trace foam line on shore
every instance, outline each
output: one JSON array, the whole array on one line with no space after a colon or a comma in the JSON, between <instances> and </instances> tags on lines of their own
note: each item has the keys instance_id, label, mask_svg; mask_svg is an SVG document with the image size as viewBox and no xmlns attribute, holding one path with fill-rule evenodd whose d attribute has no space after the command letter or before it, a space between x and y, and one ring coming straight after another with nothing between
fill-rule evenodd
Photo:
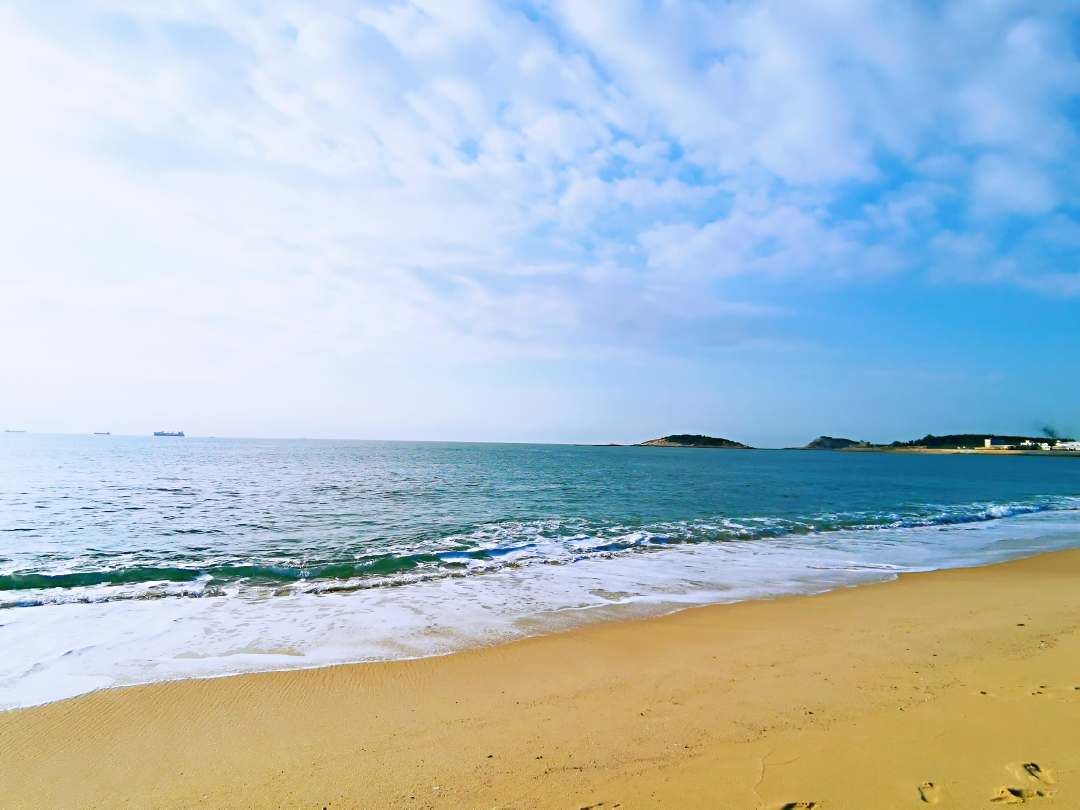
<instances>
[{"instance_id":1,"label":"foam line on shore","mask_svg":"<svg viewBox=\"0 0 1080 810\"><path fill-rule=\"evenodd\" d=\"M603 620L662 614L687 606L812 593L891 578L902 572L979 565L1080 545L1080 512L1047 512L994 521L897 529L889 532L846 531L790 542L774 539L674 547L655 554L583 559L571 565L507 567L479 576L445 577L394 588L376 588L343 593L297 593L282 597L233 593L214 598L121 600L18 608L0 612L0 641L7 653L0 665L0 700L4 709L39 704L110 686L352 662L424 657L556 631Z\"/></svg>"}]
</instances>

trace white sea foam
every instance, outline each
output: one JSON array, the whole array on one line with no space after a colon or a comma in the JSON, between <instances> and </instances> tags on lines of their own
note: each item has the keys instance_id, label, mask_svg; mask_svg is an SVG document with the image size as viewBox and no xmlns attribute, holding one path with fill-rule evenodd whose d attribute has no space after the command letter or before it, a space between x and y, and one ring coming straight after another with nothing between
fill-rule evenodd
<instances>
[{"instance_id":1,"label":"white sea foam","mask_svg":"<svg viewBox=\"0 0 1080 810\"><path fill-rule=\"evenodd\" d=\"M592 557L557 565L533 565L345 593L294 592L284 596L234 589L220 596L150 598L43 605L0 610L0 709L45 703L106 687L183 678L218 676L253 671L435 655L612 618L657 614L692 605L809 593L891 578L899 572L974 565L1080 545L1080 512L1035 513L983 523L826 533L789 539L761 539L674 547L660 551Z\"/></svg>"}]
</instances>

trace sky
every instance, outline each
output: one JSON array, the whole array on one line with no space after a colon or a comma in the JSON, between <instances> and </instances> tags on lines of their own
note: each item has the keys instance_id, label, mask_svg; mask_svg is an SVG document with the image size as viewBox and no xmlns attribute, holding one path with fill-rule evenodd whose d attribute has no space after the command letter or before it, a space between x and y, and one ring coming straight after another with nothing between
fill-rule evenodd
<instances>
[{"instance_id":1,"label":"sky","mask_svg":"<svg viewBox=\"0 0 1080 810\"><path fill-rule=\"evenodd\" d=\"M1080 433L1080 3L1075 0L735 0L731 2L218 0L0 0L0 429L61 432L184 430L190 435L501 441L634 442L678 432L705 433L763 446L801 445L821 434L883 442L951 432Z\"/></svg>"}]
</instances>

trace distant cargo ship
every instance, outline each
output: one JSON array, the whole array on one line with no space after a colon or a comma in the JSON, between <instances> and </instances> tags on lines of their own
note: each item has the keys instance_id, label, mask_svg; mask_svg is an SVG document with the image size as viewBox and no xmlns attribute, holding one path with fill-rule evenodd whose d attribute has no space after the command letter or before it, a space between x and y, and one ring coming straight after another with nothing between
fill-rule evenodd
<instances>
[{"instance_id":1,"label":"distant cargo ship","mask_svg":"<svg viewBox=\"0 0 1080 810\"><path fill-rule=\"evenodd\" d=\"M159 431L154 432L154 436L159 437L184 437L184 432L182 431L177 432Z\"/></svg>"},{"instance_id":2,"label":"distant cargo ship","mask_svg":"<svg viewBox=\"0 0 1080 810\"><path fill-rule=\"evenodd\" d=\"M111 435L111 433L109 432L94 432L94 435Z\"/></svg>"}]
</instances>

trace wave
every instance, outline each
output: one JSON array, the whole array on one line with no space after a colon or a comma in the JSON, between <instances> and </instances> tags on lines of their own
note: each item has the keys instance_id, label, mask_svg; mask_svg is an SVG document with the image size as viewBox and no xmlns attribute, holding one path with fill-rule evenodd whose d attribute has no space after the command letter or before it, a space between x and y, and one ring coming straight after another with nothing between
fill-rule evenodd
<instances>
[{"instance_id":1,"label":"wave","mask_svg":"<svg viewBox=\"0 0 1080 810\"><path fill-rule=\"evenodd\" d=\"M479 525L467 532L452 533L426 541L427 548L397 548L374 554L347 548L335 556L291 559L247 557L164 560L153 566L130 558L95 560L96 568L72 559L56 569L11 571L0 574L0 609L58 603L254 594L337 593L404 584L441 577L457 577L537 564L570 564L584 560L648 552L686 544L745 542L815 538L825 539L838 532L869 532L888 543L891 530L980 523L1043 512L1080 511L1080 497L1050 497L1011 503L974 503L957 506L926 506L909 509L906 513L824 513L796 519L757 516L662 522L639 526L601 523L583 518L554 518L530 521L504 521Z\"/></svg>"}]
</instances>

